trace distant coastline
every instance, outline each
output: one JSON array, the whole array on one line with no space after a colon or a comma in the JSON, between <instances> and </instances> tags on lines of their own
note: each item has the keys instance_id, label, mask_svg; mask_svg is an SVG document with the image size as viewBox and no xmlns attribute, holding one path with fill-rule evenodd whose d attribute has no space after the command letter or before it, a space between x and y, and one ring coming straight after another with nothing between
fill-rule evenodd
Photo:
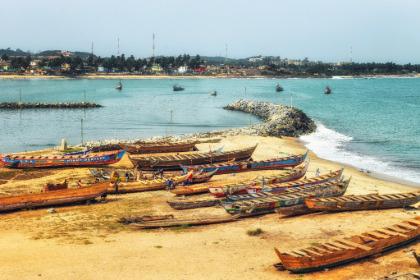
<instances>
[{"instance_id":1,"label":"distant coastline","mask_svg":"<svg viewBox=\"0 0 420 280\"><path fill-rule=\"evenodd\" d=\"M28 74L0 74L0 80L8 80L6 79L15 80L38 79L64 80L67 79L141 79L289 79L293 78L310 79L363 79L386 78L420 78L420 74L396 74L360 75L338 76L325 76L303 75L291 76L293 75L281 76L254 75L250 76L234 75L149 75L118 73L107 74L101 73L99 74L87 74L71 76L63 75L50 75Z\"/></svg>"}]
</instances>

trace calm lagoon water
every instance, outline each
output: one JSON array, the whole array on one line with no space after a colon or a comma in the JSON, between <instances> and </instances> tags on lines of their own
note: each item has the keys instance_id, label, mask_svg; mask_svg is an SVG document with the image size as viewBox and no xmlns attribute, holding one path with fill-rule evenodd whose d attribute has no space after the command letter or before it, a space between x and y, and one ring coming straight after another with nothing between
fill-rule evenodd
<instances>
[{"instance_id":1,"label":"calm lagoon water","mask_svg":"<svg viewBox=\"0 0 420 280\"><path fill-rule=\"evenodd\" d=\"M161 80L123 80L124 88L121 92L114 90L116 80L0 80L0 101L18 101L21 89L23 102L72 102L83 101L85 91L87 101L100 103L104 108L85 110L46 110L0 111L0 147L2 152L12 152L39 149L57 145L62 137L74 144L81 142L80 119L84 118L84 140L143 138L158 135L170 135L243 126L258 122L255 117L241 113L222 110L223 106L240 98L260 100L292 105L302 109L318 123L318 129L316 133L301 138L319 156L420 183L420 79L400 78L372 79L209 79ZM187 89L182 92L172 92L172 86L177 82ZM276 93L273 88L278 81L285 89L284 93ZM334 92L329 96L323 95L323 87L330 85ZM209 91L218 90L218 97L209 96Z\"/></svg>"}]
</instances>

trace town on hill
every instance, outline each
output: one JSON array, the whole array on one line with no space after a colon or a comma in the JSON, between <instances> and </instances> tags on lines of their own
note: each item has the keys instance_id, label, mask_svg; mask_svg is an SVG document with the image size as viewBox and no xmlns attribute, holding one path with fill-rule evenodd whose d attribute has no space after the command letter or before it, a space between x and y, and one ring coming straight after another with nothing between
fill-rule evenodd
<instances>
[{"instance_id":1,"label":"town on hill","mask_svg":"<svg viewBox=\"0 0 420 280\"><path fill-rule=\"evenodd\" d=\"M123 54L117 56L103 57L86 52L55 50L50 50L33 53L23 51L19 49L13 50L9 48L0 50L0 75L53 75L76 76L90 74L125 74L148 75L183 75L224 76L228 75L238 77L266 76L281 77L318 77L372 75L415 75L420 73L420 65L408 64L402 65L391 62L383 63L330 62L312 61L307 58L301 59L290 59L277 56L257 56L238 59L223 57L207 57L198 55L192 56L185 54L177 56L155 56L144 58L137 58L132 55L127 57Z\"/></svg>"}]
</instances>

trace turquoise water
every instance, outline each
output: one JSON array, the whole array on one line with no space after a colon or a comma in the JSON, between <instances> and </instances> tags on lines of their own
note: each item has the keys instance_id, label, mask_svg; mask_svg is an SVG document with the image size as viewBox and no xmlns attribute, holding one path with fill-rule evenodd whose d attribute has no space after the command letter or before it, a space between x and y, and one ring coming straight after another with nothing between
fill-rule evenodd
<instances>
[{"instance_id":1,"label":"turquoise water","mask_svg":"<svg viewBox=\"0 0 420 280\"><path fill-rule=\"evenodd\" d=\"M302 138L308 147L322 157L339 161L416 182L420 182L420 79L394 79L287 79L283 80L263 79L203 79L169 80L123 80L124 88L121 93L113 89L117 81L111 80L0 80L0 101L19 101L19 90L22 90L22 100L28 102L54 102L83 101L86 90L86 100L103 104L104 108L85 110L46 110L0 111L0 146L2 152L9 152L38 149L57 145L61 138L66 138L72 144L81 142L80 119L84 118L84 140L119 139L129 139L161 135L179 134L243 126L258 122L256 118L243 113L226 111L221 107L240 98L271 101L276 103L291 104L302 109L319 123L317 133ZM177 82L185 87L186 91L174 93L171 86ZM328 83L333 89L333 94L329 96L323 95L323 89ZM281 93L275 93L274 86L279 81L286 90ZM209 91L218 90L218 97L209 96Z\"/></svg>"}]
</instances>

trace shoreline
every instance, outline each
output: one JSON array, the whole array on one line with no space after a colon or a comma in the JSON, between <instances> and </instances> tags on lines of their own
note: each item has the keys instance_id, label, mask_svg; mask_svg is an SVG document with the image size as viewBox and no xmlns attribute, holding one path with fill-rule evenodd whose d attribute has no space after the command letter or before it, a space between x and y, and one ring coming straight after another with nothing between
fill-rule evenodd
<instances>
[{"instance_id":1,"label":"shoreline","mask_svg":"<svg viewBox=\"0 0 420 280\"><path fill-rule=\"evenodd\" d=\"M100 253L102 268L100 274L110 279L121 277L140 278L146 275L149 280L168 279L226 279L226 271L230 271L228 279L296 279L297 275L276 270L272 265L278 261L272 247L288 250L308 244L325 241L336 236L358 234L377 228L394 224L399 221L415 217L415 211L396 209L377 211L362 211L307 215L285 219L273 214L246 219L233 223L167 230L136 231L115 222L122 216L133 215L172 215L188 218L202 215L221 216L227 214L223 208L214 207L175 211L167 205L166 201L174 196L166 190L122 195L109 195L107 202L88 205L76 205L54 208L57 213L49 214L46 208L8 213L0 216L0 233L3 237L0 243L5 249L0 252L0 258L8 261L0 269L0 273L11 276L7 279L33 279L42 272L42 279L56 279L60 275L71 275L78 279L92 279L99 276L97 270L80 260L95 260ZM407 253L408 249L420 250L420 244L412 244L381 256L373 261L354 262L325 271L304 274L304 280L351 279L378 279L399 270L408 272L418 270L414 258ZM237 135L223 135L220 143L198 145L199 150L205 151L223 146L227 150L243 148L259 143L254 155L255 160L304 152L306 148L294 137L267 137L241 134ZM8 193L39 192L44 184L49 181L59 182L71 177L74 182L89 176L88 168L43 171L44 177L34 176L23 181L13 180L0 186L3 195ZM374 178L351 167L345 167L344 176L352 178L346 194L394 193L414 191L413 187ZM232 183L259 177L279 174L279 169L213 176L211 184ZM322 173L341 168L341 164L320 158L310 151L311 159L307 176L312 177L318 167ZM18 269L14 260L36 254L37 258L25 263L25 269ZM246 231L261 228L263 232L260 236L249 236ZM113 166L119 168L127 167L128 160L126 156L121 162ZM61 253L66 256L63 264ZM221 138L215 135L211 138Z\"/></svg>"},{"instance_id":2,"label":"shoreline","mask_svg":"<svg viewBox=\"0 0 420 280\"><path fill-rule=\"evenodd\" d=\"M253 76L229 75L151 75L129 74L85 74L72 77L61 75L42 75L30 74L26 75L14 74L0 74L0 80L29 80L33 79L46 80L105 80L126 79L127 80L142 80L147 79L154 80L173 79L175 80L190 79L265 79L324 79L340 80L351 79L373 79L390 78L388 79L396 78L420 78L420 74L402 74L398 75L394 74L384 75L364 75L356 76L352 75L342 76L337 75L335 76L316 77L318 76L265 76L261 75Z\"/></svg>"}]
</instances>

